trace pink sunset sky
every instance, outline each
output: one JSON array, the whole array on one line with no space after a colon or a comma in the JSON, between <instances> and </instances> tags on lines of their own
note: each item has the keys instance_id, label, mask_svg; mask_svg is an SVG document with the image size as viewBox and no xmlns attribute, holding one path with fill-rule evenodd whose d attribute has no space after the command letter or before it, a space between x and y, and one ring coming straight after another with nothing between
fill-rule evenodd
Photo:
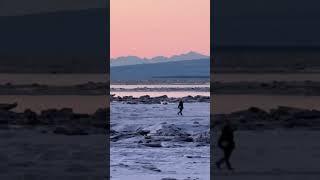
<instances>
[{"instance_id":1,"label":"pink sunset sky","mask_svg":"<svg viewBox=\"0 0 320 180\"><path fill-rule=\"evenodd\" d=\"M126 56L130 55L149 58L156 56L170 56L185 53L191 51L195 51L209 56L210 48L210 0L111 0L111 57L114 58L121 56Z\"/></svg>"}]
</instances>

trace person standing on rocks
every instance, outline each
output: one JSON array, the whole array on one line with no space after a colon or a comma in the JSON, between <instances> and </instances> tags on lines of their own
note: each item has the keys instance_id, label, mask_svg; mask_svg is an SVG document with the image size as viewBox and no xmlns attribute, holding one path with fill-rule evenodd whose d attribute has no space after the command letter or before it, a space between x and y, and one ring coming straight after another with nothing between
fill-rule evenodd
<instances>
[{"instance_id":1,"label":"person standing on rocks","mask_svg":"<svg viewBox=\"0 0 320 180\"><path fill-rule=\"evenodd\" d=\"M224 153L224 157L223 157L218 161L216 163L217 168L220 169L221 169L221 164L225 162L229 170L233 170L233 169L230 162L230 158L232 153L235 148L234 135L234 130L231 126L229 121L227 120L225 120L225 126L223 127L221 135L218 140L218 144L219 148L221 148Z\"/></svg>"},{"instance_id":2,"label":"person standing on rocks","mask_svg":"<svg viewBox=\"0 0 320 180\"><path fill-rule=\"evenodd\" d=\"M180 99L178 107L179 111L177 114L182 116L183 115L182 112L184 107L183 106L183 101L181 100Z\"/></svg>"}]
</instances>

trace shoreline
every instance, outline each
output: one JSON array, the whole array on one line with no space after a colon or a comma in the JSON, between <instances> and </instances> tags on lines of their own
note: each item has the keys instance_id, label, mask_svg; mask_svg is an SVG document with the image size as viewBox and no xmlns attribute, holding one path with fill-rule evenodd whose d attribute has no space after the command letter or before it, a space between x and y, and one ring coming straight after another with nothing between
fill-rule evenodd
<instances>
[{"instance_id":1,"label":"shoreline","mask_svg":"<svg viewBox=\"0 0 320 180\"><path fill-rule=\"evenodd\" d=\"M0 95L30 95L35 96L52 95L88 95L93 96L106 95L106 91L109 90L112 92L158 92L156 91L165 92L182 92L180 91L189 92L209 92L215 95L279 95L312 96L320 96L320 81L282 81L260 82L255 81L253 82L246 81L234 82L220 82L216 81L211 83L210 87L156 87L152 88L146 87L134 87L130 89L122 88L109 88L109 83L98 83L90 82L82 84L67 86L51 86L38 84L16 85L8 83L0 86Z\"/></svg>"},{"instance_id":2,"label":"shoreline","mask_svg":"<svg viewBox=\"0 0 320 180\"><path fill-rule=\"evenodd\" d=\"M72 108L52 109L42 110L39 114L27 108L24 112L16 112L11 109L16 108L17 104L7 104L0 108L0 130L3 131L18 130L25 129L34 130L42 134L47 134L66 135L70 136L77 135L102 134L107 134L108 127L108 123L106 119L109 113L109 109L105 108L101 108L97 109L94 113L90 114L80 113L75 113Z\"/></svg>"},{"instance_id":3,"label":"shoreline","mask_svg":"<svg viewBox=\"0 0 320 180\"><path fill-rule=\"evenodd\" d=\"M211 83L211 93L219 95L220 94L241 95L239 94L256 95L295 95L313 96L320 95L320 82L316 81L283 81L261 82L250 82L242 81L240 82L215 82Z\"/></svg>"},{"instance_id":4,"label":"shoreline","mask_svg":"<svg viewBox=\"0 0 320 180\"><path fill-rule=\"evenodd\" d=\"M182 100L186 103L205 102L210 103L211 101L210 96L203 96L199 95L195 96L191 96L179 97L180 98L174 97L169 97L166 95L154 97L152 97L148 95L141 96L139 97L127 96L119 97L121 96L116 96L113 94L111 95L110 96L110 102L123 102L129 104L161 104L176 103Z\"/></svg>"},{"instance_id":5,"label":"shoreline","mask_svg":"<svg viewBox=\"0 0 320 180\"><path fill-rule=\"evenodd\" d=\"M310 131L320 131L320 111L312 109L306 109L290 107L282 106L277 106L279 107L266 111L256 107L251 107L247 109L233 112L226 114L216 114L210 115L214 122L210 125L214 130L221 129L224 123L223 121L226 119L230 120L231 124L239 131L253 131L276 130L292 130L298 129Z\"/></svg>"},{"instance_id":6,"label":"shoreline","mask_svg":"<svg viewBox=\"0 0 320 180\"><path fill-rule=\"evenodd\" d=\"M209 92L210 87L185 87L181 88L177 87L160 87L155 88L141 87L129 89L119 88L110 88L108 83L96 82L89 82L87 83L67 86L63 85L60 86L56 85L47 85L35 83L31 84L22 84L20 85L8 83L0 85L0 95L32 95L36 96L47 95L93 95L91 96L106 95L107 90L118 92L122 91L125 92L132 92L134 91L139 92L143 91L147 92L164 91L172 92L181 91ZM172 85L180 85L178 84L169 84ZM192 85L197 85L195 84L189 84ZM148 85L153 85L152 83ZM160 83L156 85L161 85ZM204 84L199 84L202 85Z\"/></svg>"}]
</instances>

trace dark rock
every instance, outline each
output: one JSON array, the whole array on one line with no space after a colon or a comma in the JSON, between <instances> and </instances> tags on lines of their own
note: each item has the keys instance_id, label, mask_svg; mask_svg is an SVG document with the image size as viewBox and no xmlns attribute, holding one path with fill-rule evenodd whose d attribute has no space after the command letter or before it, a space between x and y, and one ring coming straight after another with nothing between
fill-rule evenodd
<instances>
[{"instance_id":1,"label":"dark rock","mask_svg":"<svg viewBox=\"0 0 320 180\"><path fill-rule=\"evenodd\" d=\"M175 141L182 142L193 142L193 138L188 136L177 136L176 137L175 136L173 140Z\"/></svg>"},{"instance_id":2,"label":"dark rock","mask_svg":"<svg viewBox=\"0 0 320 180\"><path fill-rule=\"evenodd\" d=\"M0 110L4 110L8 111L12 109L17 107L18 104L17 103L13 103L11 104L0 104Z\"/></svg>"},{"instance_id":3,"label":"dark rock","mask_svg":"<svg viewBox=\"0 0 320 180\"><path fill-rule=\"evenodd\" d=\"M14 112L9 111L1 109L0 110L0 124L15 124L16 122L19 118L19 114Z\"/></svg>"},{"instance_id":4,"label":"dark rock","mask_svg":"<svg viewBox=\"0 0 320 180\"><path fill-rule=\"evenodd\" d=\"M152 165L146 165L142 166L143 168L153 171L157 172L161 172L161 170Z\"/></svg>"},{"instance_id":5,"label":"dark rock","mask_svg":"<svg viewBox=\"0 0 320 180\"><path fill-rule=\"evenodd\" d=\"M107 119L109 115L109 110L107 109L98 109L93 115L93 120L92 118L91 124L95 127L102 128L106 128L107 124Z\"/></svg>"},{"instance_id":6,"label":"dark rock","mask_svg":"<svg viewBox=\"0 0 320 180\"><path fill-rule=\"evenodd\" d=\"M140 143L143 145L149 147L156 147L154 148L162 147L161 143Z\"/></svg>"},{"instance_id":7,"label":"dark rock","mask_svg":"<svg viewBox=\"0 0 320 180\"><path fill-rule=\"evenodd\" d=\"M136 131L137 133L138 134L145 136L149 134L151 132L148 130L139 129Z\"/></svg>"},{"instance_id":8,"label":"dark rock","mask_svg":"<svg viewBox=\"0 0 320 180\"><path fill-rule=\"evenodd\" d=\"M73 119L74 114L72 109L70 108L64 108L60 110L55 109L51 109L42 111L40 117L42 120L43 121L48 124L64 124L67 122L68 122Z\"/></svg>"},{"instance_id":9,"label":"dark rock","mask_svg":"<svg viewBox=\"0 0 320 180\"><path fill-rule=\"evenodd\" d=\"M120 133L112 129L110 129L110 136L118 135Z\"/></svg>"},{"instance_id":10,"label":"dark rock","mask_svg":"<svg viewBox=\"0 0 320 180\"><path fill-rule=\"evenodd\" d=\"M23 123L21 124L30 125L40 125L41 123L41 121L39 119L37 114L29 109L26 109L23 114L25 118Z\"/></svg>"}]
</instances>

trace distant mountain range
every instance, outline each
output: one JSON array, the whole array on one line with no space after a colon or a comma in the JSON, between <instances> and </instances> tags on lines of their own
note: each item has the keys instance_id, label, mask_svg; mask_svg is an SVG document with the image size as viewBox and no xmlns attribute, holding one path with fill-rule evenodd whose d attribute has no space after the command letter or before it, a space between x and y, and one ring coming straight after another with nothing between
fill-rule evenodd
<instances>
[{"instance_id":1,"label":"distant mountain range","mask_svg":"<svg viewBox=\"0 0 320 180\"><path fill-rule=\"evenodd\" d=\"M207 59L210 57L202 54L191 51L191 52L179 55L175 55L170 57L158 56L153 58L147 59L149 58L142 58L135 56L117 57L119 58L111 59L110 67L122 66L134 65L143 64L148 64L159 63L172 62L183 61L192 60L203 59Z\"/></svg>"},{"instance_id":2,"label":"distant mountain range","mask_svg":"<svg viewBox=\"0 0 320 180\"><path fill-rule=\"evenodd\" d=\"M209 58L196 59L190 60L178 60L178 57L176 61L162 62L145 64L129 65L125 66L111 67L110 71L110 75L111 81L115 82L120 81L132 81L155 80L160 80L177 79L181 80L182 79L186 80L195 79L210 80L210 62Z\"/></svg>"}]
</instances>

